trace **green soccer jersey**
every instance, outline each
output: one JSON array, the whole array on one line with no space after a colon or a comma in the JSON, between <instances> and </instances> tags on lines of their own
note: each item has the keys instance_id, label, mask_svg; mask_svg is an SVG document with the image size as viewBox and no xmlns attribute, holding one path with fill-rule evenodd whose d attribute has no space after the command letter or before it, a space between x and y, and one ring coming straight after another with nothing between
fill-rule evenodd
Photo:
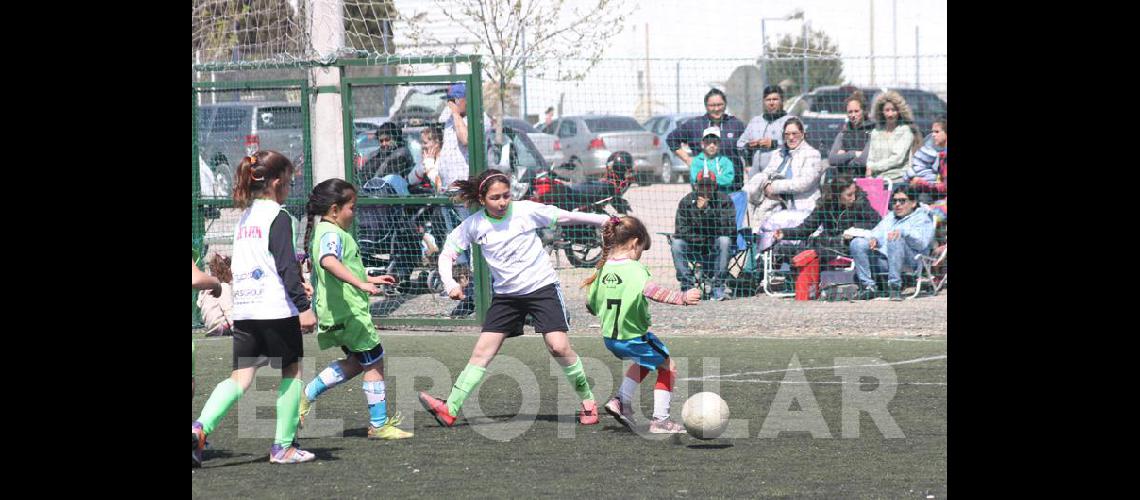
<instances>
[{"instance_id":1,"label":"green soccer jersey","mask_svg":"<svg viewBox=\"0 0 1140 500\"><path fill-rule=\"evenodd\" d=\"M336 258L359 280L368 281L358 247L351 235L333 223L322 221L315 225L311 251L315 312L318 319L317 329L319 346L321 350L336 346L343 346L354 352L362 352L374 348L379 342L379 337L370 315L368 294L339 279L320 265L321 259L330 255Z\"/></svg>"},{"instance_id":2,"label":"green soccer jersey","mask_svg":"<svg viewBox=\"0 0 1140 500\"><path fill-rule=\"evenodd\" d=\"M650 277L648 267L636 260L624 260L617 262L606 262L595 281L591 284L587 306L590 313L601 318L602 333L606 337L618 340L626 340L640 337L646 333L651 323L647 300L643 294L643 290Z\"/></svg>"}]
</instances>

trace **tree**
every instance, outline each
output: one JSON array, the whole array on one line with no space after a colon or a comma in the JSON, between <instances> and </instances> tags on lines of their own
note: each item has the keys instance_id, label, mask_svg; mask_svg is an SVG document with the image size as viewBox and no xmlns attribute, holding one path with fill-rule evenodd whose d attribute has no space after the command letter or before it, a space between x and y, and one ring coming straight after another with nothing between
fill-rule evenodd
<instances>
[{"instance_id":1,"label":"tree","mask_svg":"<svg viewBox=\"0 0 1140 500\"><path fill-rule=\"evenodd\" d=\"M807 79L806 85L802 82L805 59L805 43L802 34L794 39L789 35L784 35L773 48L765 41L765 53L768 57L761 56L757 62L767 73L767 81L771 84L778 84L789 80L793 83L785 90L791 95L797 95L823 85L837 85L843 83L843 66L838 46L833 44L824 31L810 30L806 51Z\"/></svg>"},{"instance_id":2,"label":"tree","mask_svg":"<svg viewBox=\"0 0 1140 500\"><path fill-rule=\"evenodd\" d=\"M434 0L436 10L478 41L471 49L487 58L488 62L484 67L484 75L497 89L497 105L492 114L497 118L503 117L508 85L521 75L523 68L537 77L553 77L560 80L581 80L595 67L611 40L623 30L625 20L635 7L635 3L614 0ZM407 35L423 54L429 54L451 44L441 42L425 29L426 13L417 13L400 19L408 24ZM502 143L501 118L496 124L496 143Z\"/></svg>"},{"instance_id":3,"label":"tree","mask_svg":"<svg viewBox=\"0 0 1140 500\"><path fill-rule=\"evenodd\" d=\"M288 0L194 0L192 7L192 47L201 57L202 62L216 62L262 60L269 59L289 53L300 54L305 52L303 13L295 10Z\"/></svg>"}]
</instances>

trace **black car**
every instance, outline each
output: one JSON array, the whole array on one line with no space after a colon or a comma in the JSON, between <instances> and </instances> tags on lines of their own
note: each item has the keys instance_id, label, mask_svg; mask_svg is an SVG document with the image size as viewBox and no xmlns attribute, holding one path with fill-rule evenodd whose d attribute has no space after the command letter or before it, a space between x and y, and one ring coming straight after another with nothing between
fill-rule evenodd
<instances>
[{"instance_id":1,"label":"black car","mask_svg":"<svg viewBox=\"0 0 1140 500\"><path fill-rule=\"evenodd\" d=\"M826 158L835 138L846 123L846 100L857 88L864 93L866 120L874 121L872 105L878 93L885 90L892 90L898 92L910 107L922 136L929 135L934 120L946 114L946 103L934 93L919 89L842 86L822 86L805 95L801 95L789 100L786 106L788 113L799 117L805 126L805 139Z\"/></svg>"}]
</instances>

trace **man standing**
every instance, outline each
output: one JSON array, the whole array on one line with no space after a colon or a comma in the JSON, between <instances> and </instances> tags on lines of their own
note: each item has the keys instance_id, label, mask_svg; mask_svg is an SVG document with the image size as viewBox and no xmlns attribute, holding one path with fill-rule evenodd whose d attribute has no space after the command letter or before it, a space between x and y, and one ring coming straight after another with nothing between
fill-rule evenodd
<instances>
[{"instance_id":1,"label":"man standing","mask_svg":"<svg viewBox=\"0 0 1140 500\"><path fill-rule=\"evenodd\" d=\"M439 119L443 126L443 138L438 165L438 170L443 186L450 186L455 180L466 180L469 176L468 151L468 124L466 118L466 83L458 83L450 86L446 94L447 104ZM483 115L483 122L484 131L491 128L490 119Z\"/></svg>"},{"instance_id":2,"label":"man standing","mask_svg":"<svg viewBox=\"0 0 1140 500\"><path fill-rule=\"evenodd\" d=\"M717 127L721 131L719 154L730 159L734 165L734 176L730 191L739 191L744 181L743 175L744 159L737 143L745 128L744 123L737 118L726 113L726 98L723 91L713 88L703 97L707 113L684 122L668 135L666 141L669 148L686 164L690 164L695 151L700 152L703 131L710 127Z\"/></svg>"},{"instance_id":3,"label":"man standing","mask_svg":"<svg viewBox=\"0 0 1140 500\"><path fill-rule=\"evenodd\" d=\"M469 134L467 119L466 83L458 83L450 86L446 94L447 104L439 119L443 126L443 139L437 163L437 168L441 183L445 190L456 180L465 180L469 178L468 148ZM465 299L459 303L451 313L452 317L462 317L474 313L474 296L475 280L471 280L464 291ZM448 221L448 232L469 215L465 207L457 204L456 211L459 217L459 221ZM490 118L483 114L483 126L485 131L491 129ZM458 262L463 265L466 254Z\"/></svg>"},{"instance_id":4,"label":"man standing","mask_svg":"<svg viewBox=\"0 0 1140 500\"><path fill-rule=\"evenodd\" d=\"M758 173L768 166L771 154L778 149L783 136L785 122L791 117L783 109L784 102L783 91L781 87L774 85L763 88L764 102L764 113L751 119L745 130L739 137L736 146L746 151L752 166L748 174L749 178Z\"/></svg>"}]
</instances>

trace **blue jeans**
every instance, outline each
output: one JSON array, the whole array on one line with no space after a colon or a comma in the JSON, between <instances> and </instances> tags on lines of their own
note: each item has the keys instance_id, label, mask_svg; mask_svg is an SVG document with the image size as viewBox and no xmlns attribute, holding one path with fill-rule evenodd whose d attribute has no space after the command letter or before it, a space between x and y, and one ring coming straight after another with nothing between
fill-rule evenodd
<instances>
[{"instance_id":1,"label":"blue jeans","mask_svg":"<svg viewBox=\"0 0 1140 500\"><path fill-rule=\"evenodd\" d=\"M736 226L739 233L741 229L749 229L746 220L746 213L748 205L748 196L746 192L742 191L736 191L729 194L735 209L735 214ZM746 242L744 234L737 234L736 241L738 250L744 250L746 247Z\"/></svg>"},{"instance_id":2,"label":"blue jeans","mask_svg":"<svg viewBox=\"0 0 1140 500\"><path fill-rule=\"evenodd\" d=\"M906 269L914 269L914 258L920 252L910 248L902 237L892 241L880 242L876 250L870 250L869 240L865 238L853 238L849 244L850 254L854 261L857 281L863 286L875 288L874 274L882 274L884 266L888 275L888 287L901 287L902 279L902 272ZM885 247L887 253L886 257L878 250Z\"/></svg>"},{"instance_id":3,"label":"blue jeans","mask_svg":"<svg viewBox=\"0 0 1140 500\"><path fill-rule=\"evenodd\" d=\"M697 245L690 244L679 238L673 238L671 247L677 278L683 292L695 286L694 270L689 267L688 262L700 262L703 266L707 277L709 269L715 269L712 279L712 285L714 289L723 288L727 273L727 267L731 238L727 236L718 236L711 244Z\"/></svg>"}]
</instances>

